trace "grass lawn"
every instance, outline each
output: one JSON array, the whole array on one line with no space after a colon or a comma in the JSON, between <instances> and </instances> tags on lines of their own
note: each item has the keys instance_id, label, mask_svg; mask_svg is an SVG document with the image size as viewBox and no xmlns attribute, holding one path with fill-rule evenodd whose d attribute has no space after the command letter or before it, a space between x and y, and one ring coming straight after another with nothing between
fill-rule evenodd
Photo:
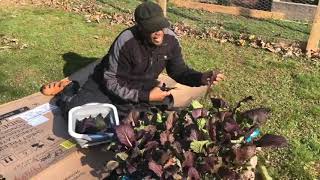
<instances>
[{"instance_id":1,"label":"grass lawn","mask_svg":"<svg viewBox=\"0 0 320 180\"><path fill-rule=\"evenodd\" d=\"M234 103L244 97L252 94L257 101L244 107L253 106L266 106L272 108L272 114L268 122L262 129L264 133L270 133L281 134L288 138L290 145L287 149L264 151L259 161L266 165L272 177L276 179L316 179L320 177L320 129L320 90L320 64L305 59L293 58L284 58L263 50L246 47L239 47L228 43L220 44L212 40L201 40L185 37L181 41L185 58L188 64L198 70L220 69L226 74L227 80L214 88L214 94ZM104 22L99 24L93 23L86 23L83 16L57 10L35 7L14 8L4 9L0 7L0 34L17 39L21 42L29 45L26 49L16 49L0 50L0 104L5 103L37 92L42 84L55 80L61 79L80 68L104 55L117 34L126 27L122 25L111 26ZM238 33L244 29L251 33L272 37L281 32L281 37L289 39L302 40L307 39L308 25L299 24L290 22L270 21L263 21L239 17L215 14L178 8L171 6L169 10L169 18L174 22L182 20L200 28L208 23L216 24L222 21L226 30ZM127 12L132 11L139 1L135 0L124 0L118 1L100 0L105 12ZM199 21L202 16L205 21ZM274 33L269 30L274 28Z\"/></svg>"},{"instance_id":2,"label":"grass lawn","mask_svg":"<svg viewBox=\"0 0 320 180\"><path fill-rule=\"evenodd\" d=\"M212 13L205 11L188 9L175 7L173 4L169 4L168 10L168 17L171 22L182 22L186 23L191 26L199 29L203 29L207 27L223 27L223 31L229 32L233 34L247 33L261 36L265 39L274 40L279 40L284 39L292 41L307 41L308 37L311 27L311 25L307 23L300 23L287 21L271 20L266 20L250 18L216 13ZM106 13L127 13L134 10L135 7L139 4L139 0L123 0L119 1L109 0L97 0L104 4L103 8Z\"/></svg>"}]
</instances>

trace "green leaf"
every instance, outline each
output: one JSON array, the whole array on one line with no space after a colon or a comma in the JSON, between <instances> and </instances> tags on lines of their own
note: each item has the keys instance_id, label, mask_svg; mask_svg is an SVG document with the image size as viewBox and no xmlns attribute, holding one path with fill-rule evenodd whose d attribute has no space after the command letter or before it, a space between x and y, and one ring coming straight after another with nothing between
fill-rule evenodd
<instances>
[{"instance_id":1,"label":"green leaf","mask_svg":"<svg viewBox=\"0 0 320 180\"><path fill-rule=\"evenodd\" d=\"M120 164L116 161L112 160L108 162L106 166L106 170L110 172L117 168L119 165Z\"/></svg>"},{"instance_id":2,"label":"green leaf","mask_svg":"<svg viewBox=\"0 0 320 180\"><path fill-rule=\"evenodd\" d=\"M198 120L197 118L197 123L199 130L203 130L206 125L207 120L204 118L199 118Z\"/></svg>"},{"instance_id":3,"label":"green leaf","mask_svg":"<svg viewBox=\"0 0 320 180\"><path fill-rule=\"evenodd\" d=\"M117 157L124 161L128 158L128 154L124 152L120 152L122 153L117 153L116 155L116 159Z\"/></svg>"},{"instance_id":4,"label":"green leaf","mask_svg":"<svg viewBox=\"0 0 320 180\"><path fill-rule=\"evenodd\" d=\"M207 121L205 118L199 118L198 120L197 118L197 122L198 128L199 130L206 134L208 134L208 132L206 128L205 129Z\"/></svg>"},{"instance_id":5,"label":"green leaf","mask_svg":"<svg viewBox=\"0 0 320 180\"><path fill-rule=\"evenodd\" d=\"M146 126L144 125L140 125L139 127L136 127L133 129L137 131L144 130Z\"/></svg>"},{"instance_id":6,"label":"green leaf","mask_svg":"<svg viewBox=\"0 0 320 180\"><path fill-rule=\"evenodd\" d=\"M157 113L157 117L156 121L159 123L162 123L163 122L162 117L163 116L159 113Z\"/></svg>"},{"instance_id":7,"label":"green leaf","mask_svg":"<svg viewBox=\"0 0 320 180\"><path fill-rule=\"evenodd\" d=\"M116 145L116 143L114 142L112 142L109 144L108 145L106 148L106 150L110 150L112 147Z\"/></svg>"},{"instance_id":8,"label":"green leaf","mask_svg":"<svg viewBox=\"0 0 320 180\"><path fill-rule=\"evenodd\" d=\"M143 155L145 151L145 147L144 149L140 150L141 154Z\"/></svg>"},{"instance_id":9,"label":"green leaf","mask_svg":"<svg viewBox=\"0 0 320 180\"><path fill-rule=\"evenodd\" d=\"M239 139L235 140L231 140L231 143L235 144L239 144L243 142L244 138L242 135Z\"/></svg>"},{"instance_id":10,"label":"green leaf","mask_svg":"<svg viewBox=\"0 0 320 180\"><path fill-rule=\"evenodd\" d=\"M259 172L260 172L263 179L266 180L272 180L272 178L269 174L266 167L262 165L259 165L258 168Z\"/></svg>"},{"instance_id":11,"label":"green leaf","mask_svg":"<svg viewBox=\"0 0 320 180\"><path fill-rule=\"evenodd\" d=\"M176 165L179 167L179 171L182 171L182 167L181 162L178 158L174 157L175 161L176 161Z\"/></svg>"},{"instance_id":12,"label":"green leaf","mask_svg":"<svg viewBox=\"0 0 320 180\"><path fill-rule=\"evenodd\" d=\"M210 141L204 145L206 145L206 148L210 147L208 146L215 144L211 141Z\"/></svg>"},{"instance_id":13,"label":"green leaf","mask_svg":"<svg viewBox=\"0 0 320 180\"><path fill-rule=\"evenodd\" d=\"M192 109L196 109L203 108L203 107L202 103L201 105L199 101L193 100L191 104Z\"/></svg>"},{"instance_id":14,"label":"green leaf","mask_svg":"<svg viewBox=\"0 0 320 180\"><path fill-rule=\"evenodd\" d=\"M203 141L195 141L191 142L190 147L195 153L202 153L203 151L203 147L208 143L210 142L207 140Z\"/></svg>"}]
</instances>

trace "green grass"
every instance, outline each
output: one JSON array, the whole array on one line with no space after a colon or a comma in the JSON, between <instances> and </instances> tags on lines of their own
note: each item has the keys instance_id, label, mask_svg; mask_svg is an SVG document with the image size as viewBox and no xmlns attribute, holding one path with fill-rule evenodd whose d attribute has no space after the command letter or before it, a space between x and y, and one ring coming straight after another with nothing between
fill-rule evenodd
<instances>
[{"instance_id":1,"label":"green grass","mask_svg":"<svg viewBox=\"0 0 320 180\"><path fill-rule=\"evenodd\" d=\"M170 21L174 23L179 22L184 22L198 29L203 29L207 27L218 27L222 26L223 30L237 35L241 33L245 33L257 35L263 37L264 39L280 41L284 39L291 41L307 41L311 26L311 24L286 21L274 20L266 20L250 18L243 17L217 13L211 13L206 11L181 8L176 7L171 3L169 3L168 10L168 17ZM134 8L139 4L140 0L123 0L119 1L109 0L99 0L103 5L104 11L110 14L115 13L128 13L133 12Z\"/></svg>"},{"instance_id":2,"label":"green grass","mask_svg":"<svg viewBox=\"0 0 320 180\"><path fill-rule=\"evenodd\" d=\"M55 10L41 9L32 9L9 10L0 9L0 32L5 35L17 39L21 42L28 44L28 48L21 50L10 50L0 51L0 67L1 77L0 90L1 92L0 103L7 102L30 94L39 90L40 85L53 80L57 80L69 75L73 72L98 58L102 57L109 47L113 39L122 28L118 26L111 27L101 24L86 23L83 17L69 13Z\"/></svg>"},{"instance_id":3,"label":"green grass","mask_svg":"<svg viewBox=\"0 0 320 180\"><path fill-rule=\"evenodd\" d=\"M267 123L261 130L265 133L272 133L284 135L289 141L289 147L281 150L266 150L260 157L262 163L266 165L271 175L276 179L319 179L319 171L313 167L319 162L320 152L320 111L319 102L320 96L319 92L320 68L319 64L301 58L282 58L277 55L258 49L247 47L239 47L228 43L220 44L212 40L201 40L184 37L181 41L185 58L188 64L198 70L220 69L227 77L226 81L215 87L213 92L215 96L219 96L233 103L248 95L253 95L256 100L242 108L265 106L272 108L272 114ZM42 84L62 78L91 62L103 56L118 33L125 28L121 25L111 26L105 23L98 24L92 23L86 23L82 16L57 10L33 8L19 9L0 9L0 33L16 38L21 42L29 44L28 48L21 50L0 50L0 104L37 92ZM254 20L257 24L248 24L244 26L255 34L260 33L272 36L271 32L259 28L276 25L272 23L239 17L212 14L212 17L207 13L176 8L192 17L197 17L214 18L220 16L230 22L230 30L233 24L236 33L242 26L237 27L235 23L246 23ZM106 3L103 7L105 11L120 12L119 7L126 11L134 8L139 2L132 0L120 1L100 0ZM286 38L304 38L304 33L289 31L282 29L278 29L282 34L286 34ZM172 21L183 20L190 21L177 13L170 12L169 16ZM292 23L283 23L289 26L302 26ZM197 20L189 23L202 23Z\"/></svg>"},{"instance_id":4,"label":"green grass","mask_svg":"<svg viewBox=\"0 0 320 180\"><path fill-rule=\"evenodd\" d=\"M297 90L296 92L299 97L308 99L319 100L320 98L320 73L318 72L314 72L314 73L302 74L298 74L295 78Z\"/></svg>"},{"instance_id":5,"label":"green grass","mask_svg":"<svg viewBox=\"0 0 320 180\"><path fill-rule=\"evenodd\" d=\"M292 41L307 41L309 33L311 28L310 24L293 22L276 20L266 20L250 18L243 17L217 13L211 13L206 11L187 9L175 7L172 4L168 9L169 14L168 15L170 19L174 22L178 22L182 20L186 23L192 25L201 29L208 27L218 27L222 26L224 28L221 30L229 32L233 34L237 34L244 33L257 35L270 40L279 40L284 39Z\"/></svg>"},{"instance_id":6,"label":"green grass","mask_svg":"<svg viewBox=\"0 0 320 180\"><path fill-rule=\"evenodd\" d=\"M289 140L290 144L289 148L284 149L280 151L267 151L263 157L267 157L267 166L270 170L273 177L278 177L275 179L310 179L315 178L315 172L305 167L306 165L317 161L320 154L319 148L320 144L320 128L318 96L319 90L318 86L319 82L317 79L320 74L320 68L305 61L300 61L297 59L283 59L276 55L256 49L248 48L238 48L229 44L220 44L210 41L190 39L185 38L183 41L185 56L191 66L203 71L208 69L215 68L222 70L227 75L227 80L214 88L214 95L225 98L234 104L245 96L252 95L256 98L255 102L244 107L244 108L265 106L272 108L272 114L268 123L262 128L263 132L279 134L286 136ZM300 75L296 72L306 72L308 75ZM305 91L308 93L300 93L300 91Z\"/></svg>"}]
</instances>

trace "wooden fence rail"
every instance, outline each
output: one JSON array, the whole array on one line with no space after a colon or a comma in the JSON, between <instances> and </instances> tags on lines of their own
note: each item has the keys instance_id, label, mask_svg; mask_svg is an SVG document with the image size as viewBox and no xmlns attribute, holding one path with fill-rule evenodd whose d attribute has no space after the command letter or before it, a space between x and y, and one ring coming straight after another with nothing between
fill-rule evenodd
<instances>
[{"instance_id":1,"label":"wooden fence rail","mask_svg":"<svg viewBox=\"0 0 320 180\"><path fill-rule=\"evenodd\" d=\"M258 10L253 10L245 8L237 7L229 7L218 5L209 4L205 6L202 4L195 2L194 2L187 0L173 0L172 2L181 7L191 7L194 9L200 9L205 10L211 12L217 12L230 14L235 15L240 15L252 17L257 18L264 18L281 19L285 18L283 13L270 12ZM308 53L308 55L311 55L311 52L319 50L320 42L320 0L315 14L311 32L308 40L306 49ZM167 0L157 0L157 1L164 11L165 17L167 13Z\"/></svg>"},{"instance_id":2,"label":"wooden fence rail","mask_svg":"<svg viewBox=\"0 0 320 180\"><path fill-rule=\"evenodd\" d=\"M312 27L307 45L307 50L308 56L310 56L312 51L316 51L319 50L320 32L320 0L315 14L315 15Z\"/></svg>"}]
</instances>

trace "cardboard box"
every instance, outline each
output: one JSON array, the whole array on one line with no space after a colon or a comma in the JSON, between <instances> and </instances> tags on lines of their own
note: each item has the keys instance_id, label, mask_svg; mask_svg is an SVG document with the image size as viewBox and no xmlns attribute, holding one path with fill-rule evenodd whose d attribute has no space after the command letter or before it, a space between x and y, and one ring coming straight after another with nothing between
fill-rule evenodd
<instances>
[{"instance_id":1,"label":"cardboard box","mask_svg":"<svg viewBox=\"0 0 320 180\"><path fill-rule=\"evenodd\" d=\"M16 179L35 179L39 180L60 179L72 180L79 179L87 180L92 179L103 179L105 172L103 169L104 164L113 157L112 152L103 152L103 145L87 149L81 149L73 143L68 134L67 127L67 122L62 117L58 107L54 106L54 98L42 95L40 92L6 104L0 105L0 115L7 113L19 108L26 107L31 109L23 113L0 120L0 175L7 180ZM163 75L158 78L167 83L169 87L178 87L172 91L175 101L175 106L185 106L192 101L205 93L206 87L192 88L178 84L168 77ZM82 85L94 68L95 63L92 63L85 68L70 76L70 79L79 81Z\"/></svg>"}]
</instances>

